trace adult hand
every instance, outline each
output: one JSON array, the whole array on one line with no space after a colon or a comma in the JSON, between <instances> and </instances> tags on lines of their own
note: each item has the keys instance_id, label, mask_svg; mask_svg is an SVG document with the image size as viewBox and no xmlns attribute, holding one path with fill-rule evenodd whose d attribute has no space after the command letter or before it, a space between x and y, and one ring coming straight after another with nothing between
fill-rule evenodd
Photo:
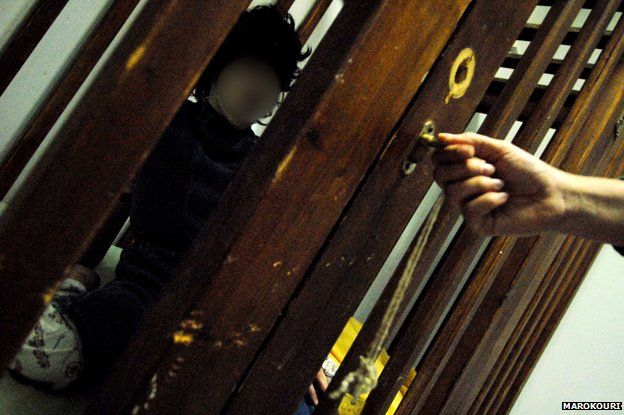
<instances>
[{"instance_id":1,"label":"adult hand","mask_svg":"<svg viewBox=\"0 0 624 415\"><path fill-rule=\"evenodd\" d=\"M439 140L447 145L435 151L432 156L435 180L444 190L446 200L461 210L467 225L482 235L528 235L550 230L560 230L566 209L565 193L563 184L571 175L553 167L527 152L508 142L473 133L454 134L440 133Z\"/></svg>"}]
</instances>

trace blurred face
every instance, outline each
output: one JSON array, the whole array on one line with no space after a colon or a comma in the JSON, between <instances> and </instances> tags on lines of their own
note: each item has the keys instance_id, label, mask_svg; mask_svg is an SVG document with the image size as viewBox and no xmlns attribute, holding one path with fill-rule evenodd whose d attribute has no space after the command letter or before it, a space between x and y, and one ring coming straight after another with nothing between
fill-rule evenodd
<instances>
[{"instance_id":1,"label":"blurred face","mask_svg":"<svg viewBox=\"0 0 624 415\"><path fill-rule=\"evenodd\" d=\"M211 87L209 98L210 104L232 124L238 129L246 129L259 119L263 118L275 108L281 91L278 75L269 64L263 61L251 58L239 58L228 64L221 72Z\"/></svg>"}]
</instances>

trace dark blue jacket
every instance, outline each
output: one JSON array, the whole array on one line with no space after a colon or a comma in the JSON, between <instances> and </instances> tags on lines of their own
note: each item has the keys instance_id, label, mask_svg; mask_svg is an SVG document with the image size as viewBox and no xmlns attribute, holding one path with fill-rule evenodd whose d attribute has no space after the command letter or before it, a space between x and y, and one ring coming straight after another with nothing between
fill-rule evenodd
<instances>
[{"instance_id":1,"label":"dark blue jacket","mask_svg":"<svg viewBox=\"0 0 624 415\"><path fill-rule=\"evenodd\" d=\"M235 128L210 106L186 101L182 106L144 163L132 184L132 203L130 215L130 224L135 241L123 251L115 270L116 280L78 299L56 301L57 307L75 323L80 336L85 364L84 373L87 380L99 379L123 350L147 311L172 277L174 268L181 261L203 224L213 213L221 197L246 157L259 140L250 129L242 131Z\"/></svg>"}]
</instances>

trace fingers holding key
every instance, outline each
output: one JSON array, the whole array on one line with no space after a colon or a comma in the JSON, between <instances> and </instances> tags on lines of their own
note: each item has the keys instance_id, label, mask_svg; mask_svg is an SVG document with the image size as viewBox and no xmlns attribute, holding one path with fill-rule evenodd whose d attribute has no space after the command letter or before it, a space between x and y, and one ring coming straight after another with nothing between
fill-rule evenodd
<instances>
[{"instance_id":1,"label":"fingers holding key","mask_svg":"<svg viewBox=\"0 0 624 415\"><path fill-rule=\"evenodd\" d=\"M483 160L473 157L460 162L452 163L448 163L437 165L434 169L434 178L439 185L444 188L450 183L467 179L476 176L492 176L495 171L495 167Z\"/></svg>"},{"instance_id":2,"label":"fingers holding key","mask_svg":"<svg viewBox=\"0 0 624 415\"><path fill-rule=\"evenodd\" d=\"M504 182L501 179L484 176L476 176L465 180L452 183L446 186L445 191L446 198L448 202L457 206L458 208L463 209L463 206L467 201L478 197L489 192L498 192L502 190L504 186Z\"/></svg>"},{"instance_id":3,"label":"fingers holding key","mask_svg":"<svg viewBox=\"0 0 624 415\"><path fill-rule=\"evenodd\" d=\"M495 216L494 211L506 203L509 198L509 194L505 192L487 192L473 199L462 205L461 210L467 224L476 231L483 234L493 234L495 227Z\"/></svg>"},{"instance_id":4,"label":"fingers holding key","mask_svg":"<svg viewBox=\"0 0 624 415\"><path fill-rule=\"evenodd\" d=\"M449 163L458 163L475 156L475 147L469 144L452 144L437 149L433 152L431 158L434 165L439 165Z\"/></svg>"}]
</instances>

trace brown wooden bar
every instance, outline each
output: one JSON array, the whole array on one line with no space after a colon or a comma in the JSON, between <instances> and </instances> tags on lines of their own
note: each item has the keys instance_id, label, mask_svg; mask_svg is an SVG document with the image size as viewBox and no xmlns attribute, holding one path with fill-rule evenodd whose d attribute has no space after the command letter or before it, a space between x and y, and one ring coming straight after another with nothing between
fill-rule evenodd
<instances>
[{"instance_id":1,"label":"brown wooden bar","mask_svg":"<svg viewBox=\"0 0 624 415\"><path fill-rule=\"evenodd\" d=\"M484 114L488 114L506 84L506 80L501 80L495 79L488 88L488 90L477 108L477 111ZM538 85L533 91L528 101L517 117L517 121L526 122L534 113L546 90L542 85ZM573 90L566 99L562 108L554 120L551 128L557 129L561 126L578 95L578 92Z\"/></svg>"},{"instance_id":2,"label":"brown wooden bar","mask_svg":"<svg viewBox=\"0 0 624 415\"><path fill-rule=\"evenodd\" d=\"M2 368L6 366L34 324L44 305L45 296L63 276L64 269L78 258L105 220L123 189L192 88L194 81L247 4L242 1L195 2L183 3L175 1L151 2L147 4L66 123L0 218L0 274L0 302L6 310L20 309L19 313L4 312L0 318L0 331L4 336L0 346ZM152 70L154 62L158 62L158 71Z\"/></svg>"},{"instance_id":3,"label":"brown wooden bar","mask_svg":"<svg viewBox=\"0 0 624 415\"><path fill-rule=\"evenodd\" d=\"M521 130L514 139L515 144L526 148L533 153L538 147L530 147L526 143L536 137L544 137L551 125L542 120L553 118L554 114L558 113L577 80L585 64L593 52L601 35L611 20L621 0L612 1L600 1L589 15L577 39L568 52L559 72L554 76L549 85L548 91L557 91L551 94L546 93L533 114L533 117L524 124Z\"/></svg>"},{"instance_id":4,"label":"brown wooden bar","mask_svg":"<svg viewBox=\"0 0 624 415\"><path fill-rule=\"evenodd\" d=\"M549 62L582 6L583 0L575 1L557 1L548 13L544 21L527 50L501 91L480 128L483 133L493 135L499 135L503 132L508 132L520 114L522 108L517 105L510 105L512 101L528 102ZM543 93L539 98L539 103L544 97Z\"/></svg>"},{"instance_id":5,"label":"brown wooden bar","mask_svg":"<svg viewBox=\"0 0 624 415\"><path fill-rule=\"evenodd\" d=\"M540 25L528 24L523 30L519 36L518 40L532 41ZM572 27L568 32L564 38L562 39L561 44L566 45L571 45L575 43L581 28ZM602 37L599 40L596 46L599 49L603 49L608 41L608 40L611 35L611 30L605 30Z\"/></svg>"},{"instance_id":6,"label":"brown wooden bar","mask_svg":"<svg viewBox=\"0 0 624 415\"><path fill-rule=\"evenodd\" d=\"M43 104L39 108L26 129L18 136L0 165L0 199L4 198L6 194L30 159L89 74L137 4L139 0L116 0L93 30L63 75L58 80Z\"/></svg>"},{"instance_id":7,"label":"brown wooden bar","mask_svg":"<svg viewBox=\"0 0 624 415\"><path fill-rule=\"evenodd\" d=\"M68 0L38 0L32 7L27 17L21 22L19 27L12 35L9 41L3 48L0 57L0 94L3 94L15 76L66 4Z\"/></svg>"},{"instance_id":8,"label":"brown wooden bar","mask_svg":"<svg viewBox=\"0 0 624 415\"><path fill-rule=\"evenodd\" d=\"M508 68L514 69L518 64L522 58L522 55L518 54L512 54L510 53L505 60L502 65L503 67ZM550 64L546 67L545 73L551 74L555 74L559 69L563 60L561 59L552 59ZM579 78L582 79L587 79L594 65L587 62Z\"/></svg>"},{"instance_id":9,"label":"brown wooden bar","mask_svg":"<svg viewBox=\"0 0 624 415\"><path fill-rule=\"evenodd\" d=\"M392 140L344 217L339 228L329 241L306 280L301 292L285 312L278 328L246 379L242 393L235 398L231 408L234 413L243 413L267 401L273 411L287 413L285 399L290 400L290 407L298 402L314 374L346 321L352 314L396 242L431 183L431 177L424 165L407 178L400 170L413 138L428 118L457 129L464 128L470 119L474 107L516 36L509 27L520 29L532 10L532 5L525 3L521 9L525 16L509 13L514 19L503 21L488 21L488 34L497 33L508 42L492 47L478 37L483 35L470 29L477 23L483 24L482 15L492 15L492 10L503 7L502 2L491 2L473 7L439 61L430 72L414 103L395 133ZM481 68L465 97L445 104L450 67L458 54L468 44L474 47ZM281 390L294 387L296 381L299 392L285 398ZM365 260L351 260L363 256ZM337 263L336 267L326 265ZM293 336L293 332L302 334Z\"/></svg>"},{"instance_id":10,"label":"brown wooden bar","mask_svg":"<svg viewBox=\"0 0 624 415\"><path fill-rule=\"evenodd\" d=\"M524 362L516 360L525 348L531 349L534 340L538 338L544 327L536 323L544 319L541 315L550 315L544 310L556 304L564 303L563 308L573 297L564 298L553 296L559 285L566 287L569 272L564 269L553 270L552 265L536 295L532 297L530 303L501 356L506 357L499 360L486 386L481 392L477 403L486 393L490 396L486 406L498 405L492 398L500 398L500 402L505 401L500 395L509 391L508 386L514 383L510 379ZM620 162L624 143L611 140L615 123L624 109L624 92L621 87L624 82L624 64L620 64L608 81L610 85L606 86L596 104L592 117L588 119L584 127L586 131L602 131L606 138L597 142L591 153L577 152L565 161L572 170L585 174L595 174L617 177L624 168ZM566 238L566 244L572 239L577 246L569 252L560 252L557 259L567 258L568 262L582 258L585 249L589 249L584 242L579 245L580 238ZM587 265L592 261L581 261L573 270ZM600 244L590 243L595 249ZM598 169L591 166L602 166ZM611 115L606 117L599 114ZM537 252L531 254L537 256ZM525 331L528 333L518 334Z\"/></svg>"},{"instance_id":11,"label":"brown wooden bar","mask_svg":"<svg viewBox=\"0 0 624 415\"><path fill-rule=\"evenodd\" d=\"M277 0L276 4L283 9L283 10L288 11L294 2L296 0Z\"/></svg>"},{"instance_id":12,"label":"brown wooden bar","mask_svg":"<svg viewBox=\"0 0 624 415\"><path fill-rule=\"evenodd\" d=\"M225 196L213 223L207 225L188 258L195 258L180 268L180 278L174 281L123 358L99 399L91 408L101 414L122 412L152 376L155 365L159 364L158 373L167 374L172 358L181 357L186 363L150 405L153 410L165 412L174 407L187 413L212 413L220 410L274 322L364 174L385 143L389 133L414 95L454 27L448 23L451 15L458 19L468 3L429 1L421 3L365 1L347 3L318 48L310 63L263 135L263 147L249 159L234 182ZM185 318L201 319L204 329L197 334L192 346L171 343L171 335ZM427 14L426 25L414 28L413 17ZM390 47L389 39L401 39L402 48ZM448 27L445 38L440 30L442 18ZM198 279L196 275L212 275L210 279ZM432 42L425 43L420 40L431 35ZM169 355L159 365L163 351ZM336 177L335 166L343 166ZM418 68L407 65L419 61ZM381 76L391 71L394 77ZM203 252L212 252L207 259Z\"/></svg>"},{"instance_id":13,"label":"brown wooden bar","mask_svg":"<svg viewBox=\"0 0 624 415\"><path fill-rule=\"evenodd\" d=\"M571 268L577 268L581 265L585 264L589 265L593 256L597 253L597 249L600 245L598 243L571 238L567 238L563 245L562 249L558 253L553 264L547 273L547 279L556 275L556 274L565 275L569 273ZM477 399L472 413L493 413L489 411L496 410L492 407L499 404L490 400L483 402ZM496 387L489 391L494 392L499 389ZM516 396L519 391L519 389L515 391ZM585 254L591 255L591 257L586 257ZM539 336L539 332L535 334L530 334ZM507 389L505 385L502 389ZM554 294L554 291L548 291L550 292ZM572 246L566 246L572 244Z\"/></svg>"},{"instance_id":14,"label":"brown wooden bar","mask_svg":"<svg viewBox=\"0 0 624 415\"><path fill-rule=\"evenodd\" d=\"M457 285L461 283L463 276L473 257L477 252L481 244L468 230L463 229L459 232L460 238L453 241L454 260L443 262L435 272L440 278L430 277L432 282L426 292L413 311L409 321L413 321L411 330L404 327L397 338L397 346L393 347L392 358L380 377L378 390L374 391L368 399L365 412L367 412L371 402L381 402L376 410L380 411L389 404L388 396L393 396L400 386L405 375L411 366L425 350L426 346L436 329L439 320L446 307L445 305L452 297ZM510 128L513 117L509 120L503 119L498 120L498 116L493 116L482 131L495 136L506 135L506 130ZM497 114L516 114L528 98L525 94L524 99L501 101L501 105L512 106ZM540 64L526 67L530 70L528 80L519 86L525 91L531 82L535 83L539 77ZM533 54L539 52L545 57L541 65L545 65L549 59L548 55L537 50L527 52L530 59ZM522 79L522 71L518 71L518 76L510 85ZM421 273L428 269L431 264L423 263ZM432 245L430 249L439 250L437 245ZM459 213L453 212L455 219Z\"/></svg>"},{"instance_id":15,"label":"brown wooden bar","mask_svg":"<svg viewBox=\"0 0 624 415\"><path fill-rule=\"evenodd\" d=\"M469 230L462 227L453 241L453 248L448 250L430 279L432 283L423 293L397 336L390 361L379 379L380 390L372 393L368 400L375 399L376 393L381 397L385 396L384 386L390 390L398 390L400 384L395 380L405 375L411 366L417 363L426 350L429 340L433 338L437 324L443 316L444 308L439 305L442 300L449 301L455 291L461 288L462 278L471 262L471 258L478 252L484 240L482 237L477 237ZM552 122L562 103L573 84L573 79L560 88L549 88L538 109L526 123L520 133L524 138L519 144L533 152ZM489 135L497 136L488 129L496 126L497 122L485 124L481 131ZM594 19L601 18L601 9L592 14ZM567 79L567 73L561 72L555 77ZM500 249L495 251L497 256L508 251ZM553 85L562 84L553 79ZM510 127L510 121L502 124ZM463 316L470 316L464 311ZM533 76L534 81L539 77Z\"/></svg>"},{"instance_id":16,"label":"brown wooden bar","mask_svg":"<svg viewBox=\"0 0 624 415\"><path fill-rule=\"evenodd\" d=\"M538 342L531 351L533 353L538 353L538 355L532 358L534 366L540 353L546 347L546 343L552 334L557 324L570 303L568 299L573 298L575 292L588 270L601 245L591 241L584 241L578 240L576 241L580 246L579 250L574 250L569 253L569 259L577 259L580 265L574 272L573 279L563 292L557 296L565 299L558 304L551 319L544 325L541 332L533 334L537 337ZM513 393L509 393L501 399L501 403L497 403L498 408L491 408L494 410L505 412L509 411L511 403L517 398L522 385L514 382L511 386ZM523 378L524 382L528 376L528 372L524 372ZM526 365L521 368L527 370ZM560 272L559 269L554 272Z\"/></svg>"},{"instance_id":17,"label":"brown wooden bar","mask_svg":"<svg viewBox=\"0 0 624 415\"><path fill-rule=\"evenodd\" d=\"M489 323L488 316L490 312L483 305L491 306L497 302L493 300L475 302L473 310L480 304L479 312L466 330L462 344L445 349L439 347L441 342L451 340L457 344L457 333L453 330L445 330L432 347L431 355L445 355L446 364L441 365L439 360L427 357L419 367L419 372L424 376L417 379L410 389L406 397L406 405L428 411L435 410L443 401L449 388L458 375L457 371L461 371L473 347L472 342L478 342L481 338L481 333ZM455 324L465 320L467 313L462 303L472 296L485 295L488 286L483 287L479 285L481 281L487 281L497 275L495 287L499 298L503 298L506 294L504 287L517 275L513 270L521 265L513 263L524 260L525 256L521 253L530 250L535 241L529 240L522 240L514 247L512 238L496 238L482 258L480 264L474 272L474 282L470 284L469 289L458 305L449 320ZM587 88L583 89L575 106L578 108L565 124L565 131L559 131L558 135L566 138L553 140L548 147L557 146L564 152L569 142L579 143L573 149L580 151L587 142L580 143L574 140L575 134L582 130L582 122L586 119L588 110L591 106L590 102L596 102L595 90L600 88L600 82L588 82ZM540 256L535 258L533 268L529 266L531 278L535 273L535 267L548 262L547 256L552 254L548 248L552 245L544 244ZM601 79L606 78L609 71L605 69L607 62L611 62L611 71L613 67L613 54L609 59L609 53L605 53L599 62L601 69L597 71ZM548 149L545 156L548 161L559 159L562 153L552 152ZM479 377L471 378L467 376L464 380L466 385L477 385ZM436 389L436 396L423 392ZM492 349L484 348L484 353L493 354ZM507 256L513 246L514 256ZM507 264L501 268L501 263L507 258ZM464 402L471 396L466 392ZM486 372L481 365L478 370ZM494 305L491 312L496 310ZM460 404L458 399L455 403Z\"/></svg>"},{"instance_id":18,"label":"brown wooden bar","mask_svg":"<svg viewBox=\"0 0 624 415\"><path fill-rule=\"evenodd\" d=\"M333 0L317 0L303 22L298 29L298 34L303 45L308 39L331 4Z\"/></svg>"},{"instance_id":19,"label":"brown wooden bar","mask_svg":"<svg viewBox=\"0 0 624 415\"><path fill-rule=\"evenodd\" d=\"M592 9L596 7L596 4L601 0L587 0L583 7L583 8L588 9ZM556 0L539 0L539 5L546 6L552 6L553 4ZM624 4L623 4L619 6L618 11L624 11Z\"/></svg>"}]
</instances>

